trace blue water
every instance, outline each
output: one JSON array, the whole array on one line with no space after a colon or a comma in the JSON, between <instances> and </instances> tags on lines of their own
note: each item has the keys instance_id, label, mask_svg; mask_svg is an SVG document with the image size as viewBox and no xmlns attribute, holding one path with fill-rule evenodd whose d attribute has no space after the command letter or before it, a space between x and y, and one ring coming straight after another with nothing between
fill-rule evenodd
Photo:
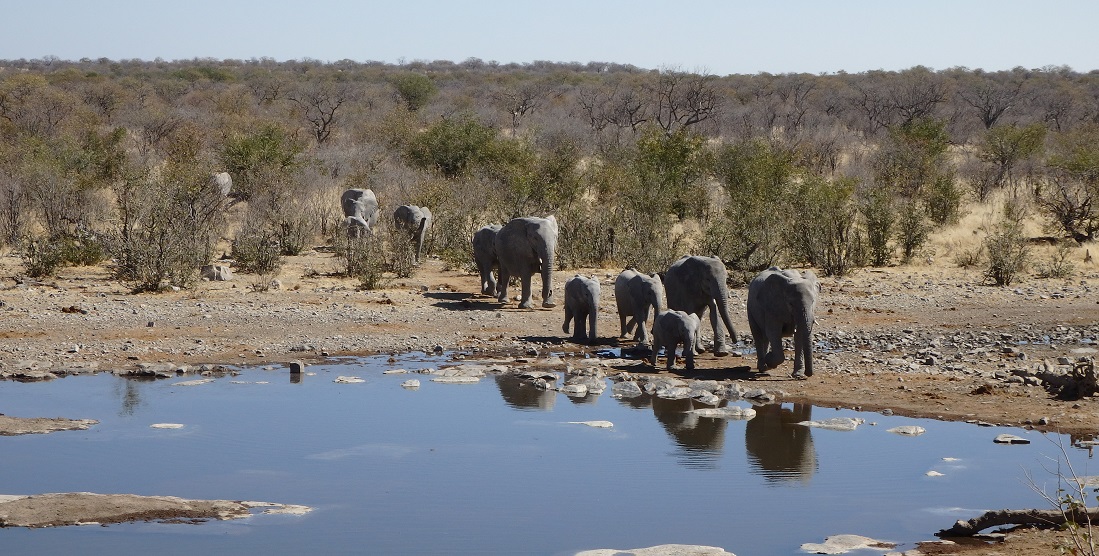
<instances>
[{"instance_id":1,"label":"blue water","mask_svg":"<svg viewBox=\"0 0 1099 556\"><path fill-rule=\"evenodd\" d=\"M634 548L672 543L720 546L739 555L800 554L800 544L847 532L900 543L901 550L985 509L1046 507L1028 485L1026 473L1055 489L1055 477L1047 472L1069 438L1024 431L785 404L763 407L753 421L706 420L684 414L692 402L647 398L616 400L609 393L580 400L535 389L514 379L490 376L473 385L431 383L428 375L382 375L384 369L434 367L444 359L408 356L396 362L374 358L306 368L315 374L292 384L287 370L248 369L201 386L176 386L180 380L139 381L103 374L27 384L0 381L0 411L8 415L99 419L90 430L0 438L0 495L80 491L266 501L315 507L305 516L256 516L246 520L191 525L147 523L38 529L0 528L0 546L6 554L264 553L273 554L565 554L593 548ZM851 433L808 428L792 422L841 416L862 417L868 422ZM1005 431L1030 438L1032 445L994 445L992 438ZM903 437L885 431L899 425L921 425L928 431L920 437ZM1088 452L1067 447L1079 475L1088 474ZM611 420L613 429L596 429L568 421ZM335 384L337 375L361 376L363 384ZM151 423L184 423L180 430L151 429ZM422 381L418 391L399 387L409 377Z\"/></svg>"}]
</instances>

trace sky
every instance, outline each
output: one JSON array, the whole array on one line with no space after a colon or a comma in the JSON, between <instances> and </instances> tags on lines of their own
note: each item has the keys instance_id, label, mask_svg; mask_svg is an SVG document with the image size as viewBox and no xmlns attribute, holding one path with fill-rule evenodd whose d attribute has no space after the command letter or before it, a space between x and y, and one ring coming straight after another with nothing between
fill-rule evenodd
<instances>
[{"instance_id":1,"label":"sky","mask_svg":"<svg viewBox=\"0 0 1099 556\"><path fill-rule=\"evenodd\" d=\"M992 71L1023 67L1069 66L1080 73L1099 69L1099 2L1092 0L709 0L682 1L648 0L295 0L184 0L0 0L0 59L57 57L64 60L95 59L187 60L192 58L245 59L406 62L446 60L458 62L471 58L502 63L559 62L613 62L648 69L672 69L717 75L771 73L857 73L872 70L900 70L919 65L936 70L959 67Z\"/></svg>"}]
</instances>

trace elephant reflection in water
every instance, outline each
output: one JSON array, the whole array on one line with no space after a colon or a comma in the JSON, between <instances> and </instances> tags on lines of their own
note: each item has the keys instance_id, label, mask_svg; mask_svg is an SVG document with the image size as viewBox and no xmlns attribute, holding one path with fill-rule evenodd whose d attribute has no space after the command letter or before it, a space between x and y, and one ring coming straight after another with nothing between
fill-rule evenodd
<instances>
[{"instance_id":1,"label":"elephant reflection in water","mask_svg":"<svg viewBox=\"0 0 1099 556\"><path fill-rule=\"evenodd\" d=\"M685 464L693 465L713 466L720 457L728 421L720 418L706 418L687 413L693 409L712 406L698 405L692 399L679 399L671 400L652 396L651 403L654 415L686 456Z\"/></svg>"},{"instance_id":2,"label":"elephant reflection in water","mask_svg":"<svg viewBox=\"0 0 1099 556\"><path fill-rule=\"evenodd\" d=\"M780 404L770 404L755 407L756 416L746 423L745 440L749 463L769 482L778 482L798 480L806 483L818 468L810 427L795 424L804 421L811 420L812 405L806 404L793 404L792 409L784 407Z\"/></svg>"},{"instance_id":3,"label":"elephant reflection in water","mask_svg":"<svg viewBox=\"0 0 1099 556\"><path fill-rule=\"evenodd\" d=\"M497 386L505 403L512 408L527 410L531 409L547 411L552 409L556 400L557 392L553 390L546 390L534 386L531 382L509 374L497 374L495 378Z\"/></svg>"}]
</instances>

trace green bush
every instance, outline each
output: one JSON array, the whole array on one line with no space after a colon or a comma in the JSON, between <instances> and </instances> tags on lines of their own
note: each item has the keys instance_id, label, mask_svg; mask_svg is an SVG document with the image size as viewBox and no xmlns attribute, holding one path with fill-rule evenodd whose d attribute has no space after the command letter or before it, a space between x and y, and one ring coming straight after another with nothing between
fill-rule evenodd
<instances>
[{"instance_id":1,"label":"green bush","mask_svg":"<svg viewBox=\"0 0 1099 556\"><path fill-rule=\"evenodd\" d=\"M1062 279L1071 277L1075 271L1075 267L1069 259L1075 242L1067 240L1058 243L1054 252L1052 252L1046 260L1037 263L1037 275L1042 278L1047 278Z\"/></svg>"},{"instance_id":2,"label":"green bush","mask_svg":"<svg viewBox=\"0 0 1099 556\"><path fill-rule=\"evenodd\" d=\"M1030 248L1027 238L1024 234L1021 222L1009 204L1004 217L992 227L991 231L984 241L983 246L987 254L987 262L986 277L998 286L1006 286L1013 283L1018 274L1024 271L1029 263L1030 255Z\"/></svg>"},{"instance_id":3,"label":"green bush","mask_svg":"<svg viewBox=\"0 0 1099 556\"><path fill-rule=\"evenodd\" d=\"M22 259L27 276L35 278L54 276L58 268L64 264L63 246L58 241L48 238L32 239L26 242L23 248Z\"/></svg>"}]
</instances>

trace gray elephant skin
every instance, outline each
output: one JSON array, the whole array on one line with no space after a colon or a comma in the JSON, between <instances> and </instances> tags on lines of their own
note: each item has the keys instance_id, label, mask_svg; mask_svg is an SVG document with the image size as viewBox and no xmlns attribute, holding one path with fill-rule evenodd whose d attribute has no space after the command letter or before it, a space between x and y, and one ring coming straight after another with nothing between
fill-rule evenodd
<instances>
[{"instance_id":1,"label":"gray elephant skin","mask_svg":"<svg viewBox=\"0 0 1099 556\"><path fill-rule=\"evenodd\" d=\"M378 201L373 191L369 189L347 189L341 196L341 207L345 218L344 222L350 237L359 238L366 232L372 232L378 217Z\"/></svg>"},{"instance_id":2,"label":"gray elephant skin","mask_svg":"<svg viewBox=\"0 0 1099 556\"><path fill-rule=\"evenodd\" d=\"M819 282L814 272L789 270L772 267L756 276L749 285L747 304L748 321L757 351L757 369L761 372L777 367L785 360L782 337L794 336L794 377L813 376L812 351L812 332L815 315L815 307L820 290Z\"/></svg>"},{"instance_id":3,"label":"gray elephant skin","mask_svg":"<svg viewBox=\"0 0 1099 556\"><path fill-rule=\"evenodd\" d=\"M522 290L519 308L532 308L531 295L531 282L533 274L540 273L542 280L542 307L551 308L556 306L552 296L552 275L554 267L558 227L555 217L551 215L545 218L533 217L521 217L512 219L501 228L496 237L495 246L499 263L498 300L505 303L508 299L507 290L510 277L515 276L520 279Z\"/></svg>"},{"instance_id":4,"label":"gray elephant skin","mask_svg":"<svg viewBox=\"0 0 1099 556\"><path fill-rule=\"evenodd\" d=\"M496 237L502 227L496 223L479 228L472 236L472 242L474 258L480 277L481 294L486 295L497 296L497 281L493 273L498 268L499 264L495 245Z\"/></svg>"},{"instance_id":5,"label":"gray elephant skin","mask_svg":"<svg viewBox=\"0 0 1099 556\"><path fill-rule=\"evenodd\" d=\"M426 236L432 225L433 216L429 208L412 205L399 205L394 212L394 222L396 229L403 230L409 234L411 239L415 244L415 261L420 262L422 249Z\"/></svg>"},{"instance_id":6,"label":"gray elephant skin","mask_svg":"<svg viewBox=\"0 0 1099 556\"><path fill-rule=\"evenodd\" d=\"M730 354L719 323L719 317L727 330L733 343L737 343L737 335L731 322L728 300L727 272L722 261L716 257L693 256L684 256L670 266L664 277L664 287L667 298L667 309L695 314L701 322L703 312L708 308L714 340L714 355L725 356ZM697 352L703 351L699 334L695 347Z\"/></svg>"},{"instance_id":7,"label":"gray elephant skin","mask_svg":"<svg viewBox=\"0 0 1099 556\"><path fill-rule=\"evenodd\" d=\"M647 275L630 268L622 271L615 281L614 291L620 322L620 337L624 337L637 327L633 338L641 345L650 345L651 339L646 325L650 316L650 310L655 315L664 310L664 290L662 282L656 274Z\"/></svg>"},{"instance_id":8,"label":"gray elephant skin","mask_svg":"<svg viewBox=\"0 0 1099 556\"><path fill-rule=\"evenodd\" d=\"M661 348L665 349L667 371L673 369L675 364L677 347L681 344L685 362L685 370L694 371L694 351L693 347L697 342L700 325L700 321L697 315L681 311L670 310L658 313L653 323L653 344L651 358L651 363L654 368L657 366L658 354Z\"/></svg>"},{"instance_id":9,"label":"gray elephant skin","mask_svg":"<svg viewBox=\"0 0 1099 556\"><path fill-rule=\"evenodd\" d=\"M598 304L601 292L600 284L594 279L578 275L576 275L566 281L564 288L564 307L565 319L562 329L565 334L569 332L570 324L575 317L574 332L572 336L573 341L591 344L597 340L597 324ZM585 333L585 324L587 329Z\"/></svg>"}]
</instances>

